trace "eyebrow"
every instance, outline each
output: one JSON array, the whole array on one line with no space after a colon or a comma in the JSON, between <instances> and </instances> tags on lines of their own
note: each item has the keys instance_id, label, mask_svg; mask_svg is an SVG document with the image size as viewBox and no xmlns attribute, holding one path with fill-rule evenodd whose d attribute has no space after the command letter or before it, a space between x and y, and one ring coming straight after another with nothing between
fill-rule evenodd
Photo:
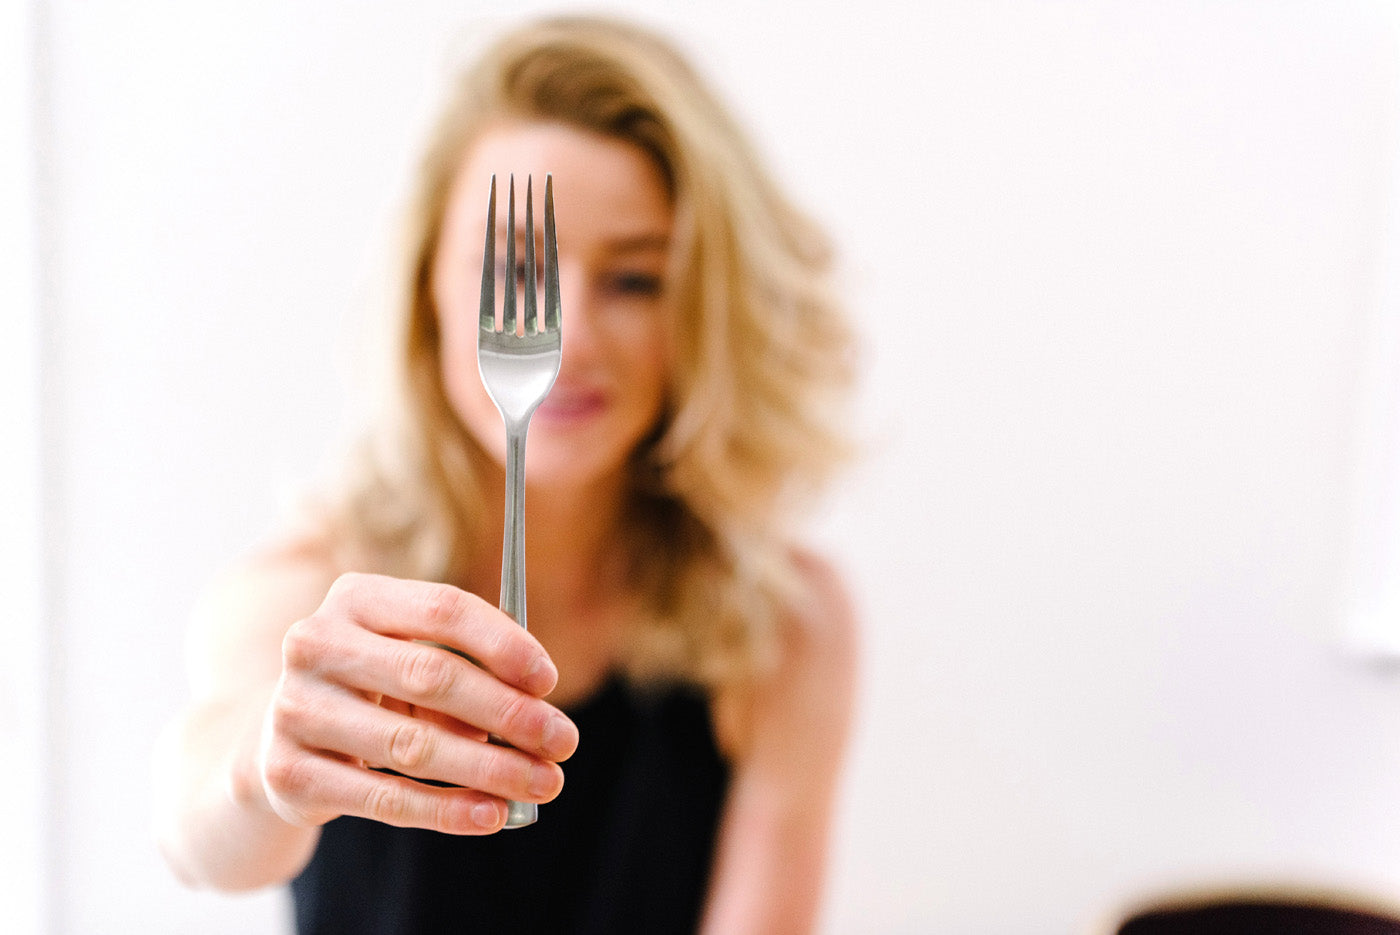
<instances>
[{"instance_id":1,"label":"eyebrow","mask_svg":"<svg viewBox=\"0 0 1400 935\"><path fill-rule=\"evenodd\" d=\"M651 250L665 250L669 248L671 240L669 234L652 233L627 236L606 242L613 252L639 252Z\"/></svg>"},{"instance_id":2,"label":"eyebrow","mask_svg":"<svg viewBox=\"0 0 1400 935\"><path fill-rule=\"evenodd\" d=\"M605 241L606 246L610 252L624 253L657 250L665 251L669 249L672 239L669 233L647 233L629 234ZM502 222L497 227L497 238L504 238L511 235L510 229ZM518 240L525 240L525 229L523 223L517 225L514 236ZM537 234L537 238L543 234Z\"/></svg>"}]
</instances>

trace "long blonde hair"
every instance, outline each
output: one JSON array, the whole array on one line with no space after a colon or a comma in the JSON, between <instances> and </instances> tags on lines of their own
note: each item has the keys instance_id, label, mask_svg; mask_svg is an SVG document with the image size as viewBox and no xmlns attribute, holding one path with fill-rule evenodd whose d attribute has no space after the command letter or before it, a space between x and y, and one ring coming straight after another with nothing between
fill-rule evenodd
<instances>
[{"instance_id":1,"label":"long blonde hair","mask_svg":"<svg viewBox=\"0 0 1400 935\"><path fill-rule=\"evenodd\" d=\"M634 625L626 667L636 676L678 678L709 686L752 677L774 661L776 620L801 599L789 524L795 505L818 488L847 452L838 407L850 376L850 336L828 284L831 251L823 234L779 193L742 134L698 76L663 39L636 26L600 18L566 17L535 22L502 37L457 81L427 144L404 227L397 404L367 445L348 486L329 512L333 535L363 564L414 577L443 577L473 548L484 504L479 480L487 456L456 421L440 372L437 318L431 295L432 264L448 197L465 152L488 126L505 118L558 121L630 142L652 156L667 182L675 213L669 287L677 309L671 399L664 422L635 456L628 541L633 551L633 579L645 609Z\"/></svg>"}]
</instances>

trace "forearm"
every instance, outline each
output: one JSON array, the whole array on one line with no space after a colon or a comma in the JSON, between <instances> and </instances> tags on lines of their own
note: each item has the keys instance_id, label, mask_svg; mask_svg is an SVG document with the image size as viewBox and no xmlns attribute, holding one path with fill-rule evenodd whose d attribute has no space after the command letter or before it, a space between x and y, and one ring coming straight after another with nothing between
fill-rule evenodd
<instances>
[{"instance_id":1,"label":"forearm","mask_svg":"<svg viewBox=\"0 0 1400 935\"><path fill-rule=\"evenodd\" d=\"M270 809L257 776L257 751L263 704L257 701L199 706L171 726L158 744L155 767L157 837L163 855L181 881L190 886L236 891L282 883L296 875L309 859L319 836L319 828L289 825Z\"/></svg>"},{"instance_id":2,"label":"forearm","mask_svg":"<svg viewBox=\"0 0 1400 935\"><path fill-rule=\"evenodd\" d=\"M793 809L789 803L762 805L741 795L732 800L723 821L712 883L702 931L703 935L805 935L815 930L820 915L828 848L828 805L821 801L808 810Z\"/></svg>"}]
</instances>

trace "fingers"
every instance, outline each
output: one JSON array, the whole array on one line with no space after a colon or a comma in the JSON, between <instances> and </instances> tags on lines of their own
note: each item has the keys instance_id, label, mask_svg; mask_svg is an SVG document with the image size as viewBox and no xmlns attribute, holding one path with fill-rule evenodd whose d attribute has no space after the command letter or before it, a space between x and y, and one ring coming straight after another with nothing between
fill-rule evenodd
<instances>
[{"instance_id":1,"label":"fingers","mask_svg":"<svg viewBox=\"0 0 1400 935\"><path fill-rule=\"evenodd\" d=\"M461 721L449 715L427 708L421 708L416 705L387 696L383 696L378 699L378 703L387 709L407 716L421 719L437 725L446 730L466 738L481 741L488 740L488 732Z\"/></svg>"},{"instance_id":2,"label":"fingers","mask_svg":"<svg viewBox=\"0 0 1400 935\"><path fill-rule=\"evenodd\" d=\"M324 625L313 618L296 626L283 647L288 672L314 674L314 679L351 687L370 696L381 696L444 715L472 729L494 733L513 746L550 760L563 760L573 754L579 740L575 725L553 706L493 676L447 650L400 639L388 639L356 627L340 628L335 635L335 652L318 651L325 638L319 631Z\"/></svg>"},{"instance_id":3,"label":"fingers","mask_svg":"<svg viewBox=\"0 0 1400 935\"><path fill-rule=\"evenodd\" d=\"M281 732L309 750L334 750L341 756L393 770L414 778L447 782L476 789L499 797L543 803L557 796L563 785L563 771L554 763L514 749L467 738L428 721L394 712L340 689L327 687L316 690L326 698L291 699L273 712Z\"/></svg>"},{"instance_id":4,"label":"fingers","mask_svg":"<svg viewBox=\"0 0 1400 935\"><path fill-rule=\"evenodd\" d=\"M347 575L337 580L316 612L288 629L283 644L283 671L266 713L260 761L262 784L272 808L288 822L317 825L343 814L454 833L483 833L499 829L505 821L505 799L546 803L561 792L564 776L557 762L573 754L579 735L571 720L539 697L552 689L559 675L542 646L509 617L479 598L451 586L368 575ZM458 788L435 788L415 779L449 783ZM366 768L368 763L403 775L388 775ZM470 662L442 646L471 655Z\"/></svg>"},{"instance_id":5,"label":"fingers","mask_svg":"<svg viewBox=\"0 0 1400 935\"><path fill-rule=\"evenodd\" d=\"M321 824L342 814L362 817L401 827L421 827L454 834L488 834L504 826L506 807L501 800L485 792L468 788L443 788L428 786L403 777L375 773L348 762L326 757L281 756L269 756L263 770L269 801L281 819L295 825Z\"/></svg>"},{"instance_id":6,"label":"fingers","mask_svg":"<svg viewBox=\"0 0 1400 935\"><path fill-rule=\"evenodd\" d=\"M499 679L539 697L552 690L558 678L557 670L537 640L501 611L477 597L450 585L351 573L336 580L322 608L343 612L370 631L403 639L427 639L465 652Z\"/></svg>"}]
</instances>

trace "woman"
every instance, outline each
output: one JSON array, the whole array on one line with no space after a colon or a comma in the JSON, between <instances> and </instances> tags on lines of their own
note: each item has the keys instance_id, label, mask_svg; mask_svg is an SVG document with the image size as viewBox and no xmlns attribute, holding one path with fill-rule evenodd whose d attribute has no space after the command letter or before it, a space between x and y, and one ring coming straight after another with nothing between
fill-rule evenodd
<instances>
[{"instance_id":1,"label":"woman","mask_svg":"<svg viewBox=\"0 0 1400 935\"><path fill-rule=\"evenodd\" d=\"M817 917L827 834L852 709L855 621L835 572L790 542L789 515L842 455L829 408L847 381L848 335L826 290L826 243L778 194L731 122L683 61L658 37L613 21L573 18L531 24L500 40L459 82L428 146L406 229L399 395L344 486L277 543L213 586L196 620L194 701L161 748L162 848L188 883L235 890L291 881L301 932L596 931L809 931ZM531 423L527 468L528 634L497 609L504 475L504 432L475 367L475 335L489 176L554 174L565 345L559 380ZM545 803L538 824L502 832L506 799Z\"/></svg>"}]
</instances>

